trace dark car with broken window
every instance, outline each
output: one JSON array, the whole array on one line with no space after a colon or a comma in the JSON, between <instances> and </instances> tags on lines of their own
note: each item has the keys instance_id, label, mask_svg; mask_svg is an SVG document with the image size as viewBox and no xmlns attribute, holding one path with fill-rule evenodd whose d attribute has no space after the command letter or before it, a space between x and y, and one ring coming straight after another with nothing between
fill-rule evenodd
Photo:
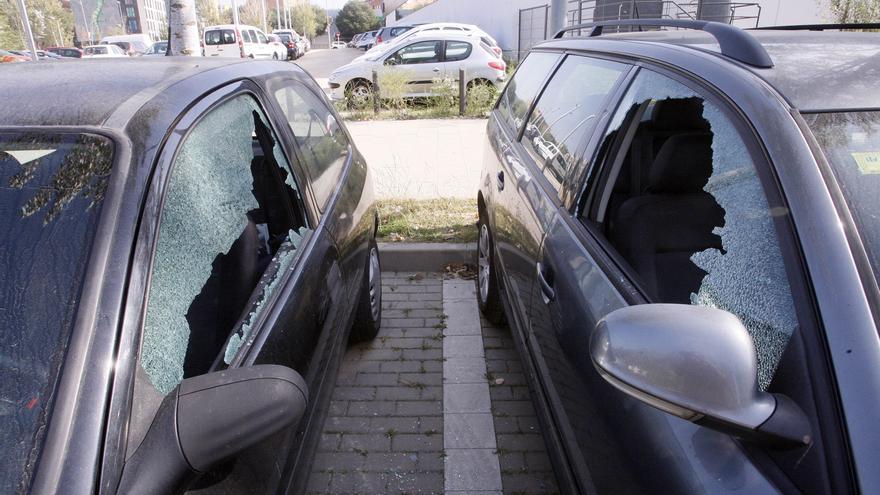
<instances>
[{"instance_id":1,"label":"dark car with broken window","mask_svg":"<svg viewBox=\"0 0 880 495\"><path fill-rule=\"evenodd\" d=\"M0 412L0 491L7 493L178 493L190 488L209 493L301 492L345 341L373 338L381 321L379 257L375 241L377 219L370 171L317 84L299 68L272 62L241 63L195 59L156 59L67 65L34 64L0 73L0 220L3 242L0 251Z\"/></svg>"},{"instance_id":2,"label":"dark car with broken window","mask_svg":"<svg viewBox=\"0 0 880 495\"><path fill-rule=\"evenodd\" d=\"M588 493L880 493L880 340L878 336L880 252L880 34L808 29L745 31L715 22L658 20L606 22L573 28L532 49L507 86L489 119L485 160L479 188L478 295L482 311L492 322L507 319L525 365L562 491Z\"/></svg>"}]
</instances>

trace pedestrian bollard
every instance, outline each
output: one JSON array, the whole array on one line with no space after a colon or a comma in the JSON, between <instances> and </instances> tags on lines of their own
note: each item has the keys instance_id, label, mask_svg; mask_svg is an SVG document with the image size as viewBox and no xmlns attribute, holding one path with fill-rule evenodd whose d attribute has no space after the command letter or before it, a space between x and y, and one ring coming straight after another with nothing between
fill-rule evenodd
<instances>
[{"instance_id":1,"label":"pedestrian bollard","mask_svg":"<svg viewBox=\"0 0 880 495\"><path fill-rule=\"evenodd\" d=\"M466 112L466 96L465 71L464 67L460 65L459 72L459 112L460 116L464 116Z\"/></svg>"},{"instance_id":2,"label":"pedestrian bollard","mask_svg":"<svg viewBox=\"0 0 880 495\"><path fill-rule=\"evenodd\" d=\"M380 91L378 81L378 72L374 69L372 72L372 86L373 106L374 114L379 114L379 93Z\"/></svg>"}]
</instances>

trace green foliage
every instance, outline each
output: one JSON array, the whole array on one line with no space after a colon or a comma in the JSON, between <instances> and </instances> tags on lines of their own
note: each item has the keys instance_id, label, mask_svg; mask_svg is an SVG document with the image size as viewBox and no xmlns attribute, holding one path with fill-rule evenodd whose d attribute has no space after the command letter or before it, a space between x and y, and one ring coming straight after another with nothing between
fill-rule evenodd
<instances>
[{"instance_id":1,"label":"green foliage","mask_svg":"<svg viewBox=\"0 0 880 495\"><path fill-rule=\"evenodd\" d=\"M326 33L327 31L328 16L326 11L322 8L316 5L309 6L312 8L316 22L316 35L321 35Z\"/></svg>"},{"instance_id":2,"label":"green foliage","mask_svg":"<svg viewBox=\"0 0 880 495\"><path fill-rule=\"evenodd\" d=\"M880 21L880 0L826 0L834 22L839 23L868 23Z\"/></svg>"},{"instance_id":3,"label":"green foliage","mask_svg":"<svg viewBox=\"0 0 880 495\"><path fill-rule=\"evenodd\" d=\"M226 24L231 23L232 15L231 9L228 8L221 10L215 0L196 0L196 11L199 28L199 32L202 33L205 27L215 25Z\"/></svg>"},{"instance_id":4,"label":"green foliage","mask_svg":"<svg viewBox=\"0 0 880 495\"><path fill-rule=\"evenodd\" d=\"M357 0L349 0L336 16L336 25L343 37L349 38L358 33L374 30L379 27L380 21L371 7L365 2Z\"/></svg>"},{"instance_id":5,"label":"green foliage","mask_svg":"<svg viewBox=\"0 0 880 495\"><path fill-rule=\"evenodd\" d=\"M458 85L454 79L447 77L435 77L432 81L431 96L429 99L431 105L437 114L437 116L441 116L449 114L451 115L455 109L456 99L458 96Z\"/></svg>"},{"instance_id":6,"label":"green foliage","mask_svg":"<svg viewBox=\"0 0 880 495\"><path fill-rule=\"evenodd\" d=\"M404 71L391 67L387 67L380 70L378 74L378 80L380 91L380 95L384 107L393 110L400 110L404 109L406 104L404 96L408 89L408 85L409 75Z\"/></svg>"},{"instance_id":7,"label":"green foliage","mask_svg":"<svg viewBox=\"0 0 880 495\"><path fill-rule=\"evenodd\" d=\"M51 46L70 46L72 42L74 23L72 11L63 8L60 2L56 0L25 0L34 39L38 47L43 48ZM17 2L13 0L0 0L0 47L7 49L27 49L25 36L23 32Z\"/></svg>"},{"instance_id":8,"label":"green foliage","mask_svg":"<svg viewBox=\"0 0 880 495\"><path fill-rule=\"evenodd\" d=\"M239 5L239 17L240 23L255 26L262 28L263 17L262 16L263 12L261 2L260 0L246 0ZM270 12L267 11L267 22Z\"/></svg>"},{"instance_id":9,"label":"green foliage","mask_svg":"<svg viewBox=\"0 0 880 495\"><path fill-rule=\"evenodd\" d=\"M308 4L299 4L291 10L291 27L300 34L308 38L314 38L317 32L317 23L315 10Z\"/></svg>"},{"instance_id":10,"label":"green foliage","mask_svg":"<svg viewBox=\"0 0 880 495\"><path fill-rule=\"evenodd\" d=\"M497 97L497 90L492 84L474 84L468 89L467 104L467 111L468 115L481 117L486 116L493 106Z\"/></svg>"}]
</instances>

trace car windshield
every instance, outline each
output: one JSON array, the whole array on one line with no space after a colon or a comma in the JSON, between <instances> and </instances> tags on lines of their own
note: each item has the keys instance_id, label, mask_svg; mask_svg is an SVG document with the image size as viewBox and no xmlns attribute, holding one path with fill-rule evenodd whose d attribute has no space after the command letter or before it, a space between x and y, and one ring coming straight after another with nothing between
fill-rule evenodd
<instances>
[{"instance_id":1,"label":"car windshield","mask_svg":"<svg viewBox=\"0 0 880 495\"><path fill-rule=\"evenodd\" d=\"M59 372L77 312L87 262L110 171L113 147L110 141L100 136L73 133L59 134L29 133L0 133L0 229L5 235L0 252L0 338L4 345L0 346L0 493L21 493L27 491L32 470L38 460Z\"/></svg>"},{"instance_id":2,"label":"car windshield","mask_svg":"<svg viewBox=\"0 0 880 495\"><path fill-rule=\"evenodd\" d=\"M860 112L821 113L809 114L804 116L808 124L823 150L843 193L859 233L876 279L880 280L880 111L864 111Z\"/></svg>"}]
</instances>

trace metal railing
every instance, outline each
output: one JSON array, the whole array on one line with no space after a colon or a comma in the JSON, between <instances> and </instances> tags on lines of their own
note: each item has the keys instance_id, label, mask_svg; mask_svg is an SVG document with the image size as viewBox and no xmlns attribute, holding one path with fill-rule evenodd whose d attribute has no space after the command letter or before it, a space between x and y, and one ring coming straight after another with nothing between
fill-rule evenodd
<instances>
[{"instance_id":1,"label":"metal railing","mask_svg":"<svg viewBox=\"0 0 880 495\"><path fill-rule=\"evenodd\" d=\"M536 7L519 10L518 46L516 56L517 60L521 59L529 50L534 45L548 38L553 34L548 32L548 19L549 5L545 5Z\"/></svg>"},{"instance_id":2,"label":"metal railing","mask_svg":"<svg viewBox=\"0 0 880 495\"><path fill-rule=\"evenodd\" d=\"M693 0L681 3L673 0L570 0L567 12L568 26L592 22L614 20L647 19L706 20L738 25L740 27L757 27L761 12L761 5L756 2L734 2L723 0ZM620 31L630 31L633 27L620 27Z\"/></svg>"}]
</instances>

